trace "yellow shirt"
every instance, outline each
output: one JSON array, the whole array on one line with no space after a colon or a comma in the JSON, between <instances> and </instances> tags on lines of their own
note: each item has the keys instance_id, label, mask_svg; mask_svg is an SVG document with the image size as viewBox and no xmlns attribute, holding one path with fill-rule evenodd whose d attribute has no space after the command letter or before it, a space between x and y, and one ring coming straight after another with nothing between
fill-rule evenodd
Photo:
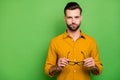
<instances>
[{"instance_id":1,"label":"yellow shirt","mask_svg":"<svg viewBox=\"0 0 120 80\"><path fill-rule=\"evenodd\" d=\"M49 71L50 67L56 65L57 61L58 58L62 57L67 58L71 61L78 62L80 62L84 60L84 58L93 57L93 58L95 61L95 63L99 70L99 73L103 72L102 71L102 66L101 62L99 58L99 55L97 47L95 40L91 37L81 32L80 34L81 36L75 41L69 36L67 32L64 33L58 36L51 40L51 41L48 51L48 55L46 60L45 69L46 74L50 75L49 74ZM77 65L79 64L72 65L68 64L68 65L64 67L64 68L57 76L57 80L90 80L90 71L86 70L82 65Z\"/></svg>"}]
</instances>

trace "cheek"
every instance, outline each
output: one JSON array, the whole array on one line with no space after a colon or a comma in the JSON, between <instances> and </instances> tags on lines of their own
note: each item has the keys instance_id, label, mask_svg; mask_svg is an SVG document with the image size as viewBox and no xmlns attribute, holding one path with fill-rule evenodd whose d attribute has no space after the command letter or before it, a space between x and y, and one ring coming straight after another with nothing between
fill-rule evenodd
<instances>
[{"instance_id":1,"label":"cheek","mask_svg":"<svg viewBox=\"0 0 120 80\"><path fill-rule=\"evenodd\" d=\"M77 24L81 23L81 20L77 20L76 22Z\"/></svg>"},{"instance_id":2,"label":"cheek","mask_svg":"<svg viewBox=\"0 0 120 80\"><path fill-rule=\"evenodd\" d=\"M71 24L71 20L66 20L67 25L68 24Z\"/></svg>"}]
</instances>

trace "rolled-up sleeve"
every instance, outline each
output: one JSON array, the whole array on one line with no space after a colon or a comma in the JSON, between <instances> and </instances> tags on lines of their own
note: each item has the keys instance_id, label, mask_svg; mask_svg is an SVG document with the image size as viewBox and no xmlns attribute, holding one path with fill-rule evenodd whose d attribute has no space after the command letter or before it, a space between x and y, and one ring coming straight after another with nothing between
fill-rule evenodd
<instances>
[{"instance_id":1,"label":"rolled-up sleeve","mask_svg":"<svg viewBox=\"0 0 120 80\"><path fill-rule=\"evenodd\" d=\"M49 46L48 53L46 60L45 66L44 69L46 74L50 76L49 74L49 70L52 66L56 65L57 55L56 54L55 45L53 41L51 41Z\"/></svg>"},{"instance_id":2,"label":"rolled-up sleeve","mask_svg":"<svg viewBox=\"0 0 120 80\"><path fill-rule=\"evenodd\" d=\"M91 56L94 58L96 66L98 67L99 71L99 73L97 75L101 73L102 71L102 61L101 63L100 58L98 48L96 44L96 42L97 41L93 40L91 46L92 44L91 49Z\"/></svg>"}]
</instances>

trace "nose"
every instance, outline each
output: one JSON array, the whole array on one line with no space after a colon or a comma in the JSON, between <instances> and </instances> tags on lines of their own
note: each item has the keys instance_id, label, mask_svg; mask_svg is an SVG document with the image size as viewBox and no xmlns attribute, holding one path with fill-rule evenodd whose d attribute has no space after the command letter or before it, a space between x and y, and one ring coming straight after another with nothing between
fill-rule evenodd
<instances>
[{"instance_id":1,"label":"nose","mask_svg":"<svg viewBox=\"0 0 120 80\"><path fill-rule=\"evenodd\" d=\"M72 23L75 23L75 18L73 18L72 21Z\"/></svg>"}]
</instances>

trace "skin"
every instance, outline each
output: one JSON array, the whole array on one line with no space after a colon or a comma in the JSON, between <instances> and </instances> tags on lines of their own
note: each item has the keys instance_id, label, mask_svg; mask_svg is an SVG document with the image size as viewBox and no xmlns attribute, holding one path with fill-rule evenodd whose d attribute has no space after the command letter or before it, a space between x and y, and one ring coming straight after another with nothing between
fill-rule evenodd
<instances>
[{"instance_id":1,"label":"skin","mask_svg":"<svg viewBox=\"0 0 120 80\"><path fill-rule=\"evenodd\" d=\"M78 9L74 9L76 10L66 10L66 16L64 18L65 21L67 26L67 31L71 32L69 33L74 33L80 30L78 28L80 27L81 19L82 21L82 16L80 14L80 10Z\"/></svg>"}]
</instances>

